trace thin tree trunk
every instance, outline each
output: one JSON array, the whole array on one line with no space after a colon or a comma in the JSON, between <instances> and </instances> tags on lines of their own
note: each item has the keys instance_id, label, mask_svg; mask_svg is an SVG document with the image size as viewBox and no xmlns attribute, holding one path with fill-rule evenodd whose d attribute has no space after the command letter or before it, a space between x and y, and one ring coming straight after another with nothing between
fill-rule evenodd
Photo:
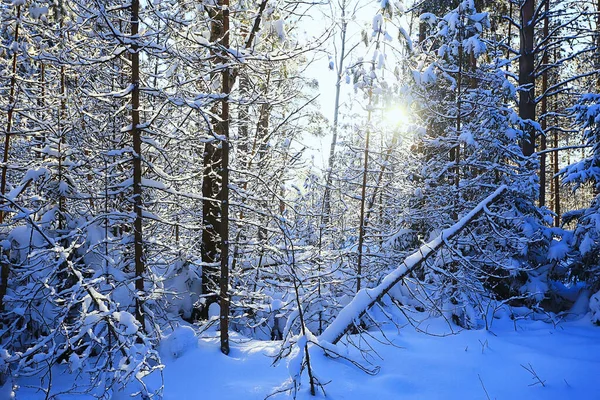
<instances>
[{"instance_id":1,"label":"thin tree trunk","mask_svg":"<svg viewBox=\"0 0 600 400\"><path fill-rule=\"evenodd\" d=\"M15 106L15 92L16 82L17 60L17 50L15 49L13 54L9 94L8 101L7 122L5 136L0 183L0 193L2 196L2 200L0 200L0 207L4 207L4 197L6 193L7 174L10 144L10 138L13 121L13 114ZM0 311L4 311L4 298L7 292L10 269L7 255L1 255L0 284ZM19 39L19 32L21 13L21 6L17 5L17 11L16 24L14 36L14 42L17 43ZM0 210L0 224L4 223L5 214L4 210Z\"/></svg>"},{"instance_id":2,"label":"thin tree trunk","mask_svg":"<svg viewBox=\"0 0 600 400\"><path fill-rule=\"evenodd\" d=\"M323 200L323 213L321 217L320 238L319 243L321 244L324 226L328 224L330 220L331 206L331 194L332 176L335 165L335 151L337 143L337 139L339 119L340 97L344 60L346 56L346 36L347 32L346 11L346 2L342 2L342 14L341 45L339 58L337 63L334 111L332 139L330 149L326 182Z\"/></svg>"},{"instance_id":3,"label":"thin tree trunk","mask_svg":"<svg viewBox=\"0 0 600 400\"><path fill-rule=\"evenodd\" d=\"M132 122L131 130L133 145L133 187L134 219L133 230L134 228L134 254L135 274L136 304L136 318L144 330L145 328L142 297L144 293L144 283L145 263L143 251L142 219L143 215L141 145L140 112L140 72L139 47L137 43L139 30L139 9L140 5L139 0L132 0L131 5L131 35L133 39L131 59L131 81L132 87L131 96L132 112L131 110Z\"/></svg>"},{"instance_id":4,"label":"thin tree trunk","mask_svg":"<svg viewBox=\"0 0 600 400\"><path fill-rule=\"evenodd\" d=\"M366 228L365 211L366 194L368 171L369 147L371 126L370 128L372 112L372 87L369 90L369 97L367 121L366 135L365 140L363 173L361 189L360 220L358 244L357 275L357 292L360 291L361 285L362 268L363 248Z\"/></svg>"},{"instance_id":5,"label":"thin tree trunk","mask_svg":"<svg viewBox=\"0 0 600 400\"><path fill-rule=\"evenodd\" d=\"M548 106L546 93L548 86L548 52L546 49L543 54L542 63L542 67L544 70L542 76L542 86L541 91L543 95L541 102L541 122L542 134L540 140L540 150L543 151L547 148L547 118ZM539 206L542 207L546 205L546 162L547 158L545 153L540 153L540 179ZM549 0L545 0L545 13L543 35L544 40L549 36Z\"/></svg>"},{"instance_id":6,"label":"thin tree trunk","mask_svg":"<svg viewBox=\"0 0 600 400\"><path fill-rule=\"evenodd\" d=\"M222 353L227 355L230 351L228 325L229 323L229 307L230 303L228 290L229 286L229 201L229 113L230 75L229 68L224 68L222 72L222 85L223 97L221 101L221 111L222 139L221 143L222 151L221 183L220 200L221 209L220 238L220 340ZM223 28L224 34L221 43L224 49L229 48L229 0L223 0ZM228 62L226 54L222 54L222 60L223 64Z\"/></svg>"},{"instance_id":7,"label":"thin tree trunk","mask_svg":"<svg viewBox=\"0 0 600 400\"><path fill-rule=\"evenodd\" d=\"M397 132L393 135L391 143L387 150L382 164L381 165L374 189L370 199L367 205L364 226L367 227L370 220L370 216L373 210L376 199L378 192L380 195L380 202L383 203L382 198L383 191L380 190L383 181L383 177L393 150L397 144L398 138L398 134ZM383 204L380 209L383 213Z\"/></svg>"},{"instance_id":8,"label":"thin tree trunk","mask_svg":"<svg viewBox=\"0 0 600 400\"><path fill-rule=\"evenodd\" d=\"M510 59L510 55L512 40L512 29L513 5L513 1L509 0L509 19L507 20L508 26L508 35L507 40L506 59ZM506 63L506 70L508 71L510 68L510 63Z\"/></svg>"},{"instance_id":9,"label":"thin tree trunk","mask_svg":"<svg viewBox=\"0 0 600 400\"><path fill-rule=\"evenodd\" d=\"M459 32L458 62L457 85L456 103L457 107L456 114L456 130L457 144L455 147L455 180L457 203L458 204L460 181L460 161L461 157L460 144L461 120L462 107L461 101L462 81L463 69L462 65L463 61L463 55L462 36ZM460 22L462 24L462 14ZM462 30L462 25L460 29Z\"/></svg>"},{"instance_id":10,"label":"thin tree trunk","mask_svg":"<svg viewBox=\"0 0 600 400\"><path fill-rule=\"evenodd\" d=\"M263 103L260 108L259 118L256 137L258 144L257 155L258 160L257 163L260 172L267 163L267 151L268 149L267 144L269 132L269 120L271 109L270 105L267 103ZM266 217L263 224L258 229L258 240L261 246L265 245L267 238L267 227L270 219ZM260 201L262 207L265 211L268 207L268 201ZM270 79L270 72L267 81L267 85L269 85Z\"/></svg>"},{"instance_id":11,"label":"thin tree trunk","mask_svg":"<svg viewBox=\"0 0 600 400\"><path fill-rule=\"evenodd\" d=\"M17 48L13 52L9 96L8 101L7 122L3 154L0 188L0 192L3 197L6 193L7 174L10 143L10 138L13 121L13 116L15 105L16 72L17 68ZM17 43L19 39L19 33L21 13L21 6L17 5L17 12L15 32L13 41ZM0 209L0 224L4 222L5 212Z\"/></svg>"},{"instance_id":12,"label":"thin tree trunk","mask_svg":"<svg viewBox=\"0 0 600 400\"><path fill-rule=\"evenodd\" d=\"M600 0L598 0L596 10L596 30L595 34L596 34L595 40L596 44L595 62L596 76L596 92L600 93L600 39Z\"/></svg>"},{"instance_id":13,"label":"thin tree trunk","mask_svg":"<svg viewBox=\"0 0 600 400\"><path fill-rule=\"evenodd\" d=\"M60 109L58 115L58 126L59 130L58 147L58 179L59 183L63 182L64 178L63 164L64 164L63 146L65 143L65 122L67 105L66 104L66 78L65 67L61 65L60 70ZM61 234L64 228L66 210L65 203L65 197L59 189L58 206L58 230ZM62 244L66 246L66 242Z\"/></svg>"},{"instance_id":14,"label":"thin tree trunk","mask_svg":"<svg viewBox=\"0 0 600 400\"><path fill-rule=\"evenodd\" d=\"M596 8L596 51L595 58L596 80L596 93L600 93L600 32L600 0L598 0ZM592 193L594 197L600 196L600 185L596 184L597 185L592 185Z\"/></svg>"},{"instance_id":15,"label":"thin tree trunk","mask_svg":"<svg viewBox=\"0 0 600 400\"><path fill-rule=\"evenodd\" d=\"M37 101L39 106L40 110L45 110L45 96L46 98L45 91L45 65L42 61L40 64L40 75L39 79L40 89L40 96ZM40 150L44 149L46 141L46 135L43 129L38 137ZM44 154L41 151L36 154L36 158L45 158Z\"/></svg>"},{"instance_id":16,"label":"thin tree trunk","mask_svg":"<svg viewBox=\"0 0 600 400\"><path fill-rule=\"evenodd\" d=\"M555 215L554 220L554 224L557 228L560 226L561 216L560 184L560 182L558 175L559 169L559 151L555 151L553 154L553 177L554 185L553 183L554 211ZM559 130L555 129L553 133L553 148L559 148ZM558 107L558 99L559 98L555 97L554 104L555 111ZM555 49L554 54L554 60L558 59L557 49ZM555 117L555 121L557 121L557 117Z\"/></svg>"}]
</instances>

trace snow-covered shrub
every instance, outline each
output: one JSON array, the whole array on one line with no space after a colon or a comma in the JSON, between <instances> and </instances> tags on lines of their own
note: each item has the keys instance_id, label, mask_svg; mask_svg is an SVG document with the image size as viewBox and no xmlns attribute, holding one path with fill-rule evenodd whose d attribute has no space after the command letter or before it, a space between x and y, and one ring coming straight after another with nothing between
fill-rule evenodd
<instances>
[{"instance_id":1,"label":"snow-covered shrub","mask_svg":"<svg viewBox=\"0 0 600 400\"><path fill-rule=\"evenodd\" d=\"M591 315L592 321L597 324L600 325L600 291L598 291L598 292L591 296L590 299L589 304Z\"/></svg>"},{"instance_id":2,"label":"snow-covered shrub","mask_svg":"<svg viewBox=\"0 0 600 400\"><path fill-rule=\"evenodd\" d=\"M557 279L564 281L584 281L593 293L600 288L600 193L600 151L600 94L586 94L581 97L578 104L571 108L576 123L583 131L585 142L591 148L588 157L566 167L560 171L563 183L572 186L576 192L585 183L592 184L596 194L589 207L567 213L562 217L565 222L576 221L574 230L565 232L566 241L569 245L569 253L564 265L558 273Z\"/></svg>"},{"instance_id":3,"label":"snow-covered shrub","mask_svg":"<svg viewBox=\"0 0 600 400\"><path fill-rule=\"evenodd\" d=\"M2 316L5 321L11 321L0 332L0 343L4 350L5 373L16 376L35 376L66 362L72 373L89 377L89 381L78 382L80 390L94 392L98 390L108 399L113 391L122 389L131 382L139 381L144 392L143 377L162 367L153 339L143 331L133 314L113 299L114 276L98 273L78 262L74 246L65 249L57 244L44 246L30 247L28 256L17 264L12 264L13 272L17 273L5 298L5 309ZM81 243L76 236L71 243Z\"/></svg>"}]
</instances>

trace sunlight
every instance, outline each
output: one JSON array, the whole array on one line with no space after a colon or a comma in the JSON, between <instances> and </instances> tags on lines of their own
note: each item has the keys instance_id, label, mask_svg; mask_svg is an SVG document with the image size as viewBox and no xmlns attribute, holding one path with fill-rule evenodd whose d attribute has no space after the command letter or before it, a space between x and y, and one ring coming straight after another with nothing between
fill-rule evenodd
<instances>
[{"instance_id":1,"label":"sunlight","mask_svg":"<svg viewBox=\"0 0 600 400\"><path fill-rule=\"evenodd\" d=\"M384 111L384 120L386 124L391 128L403 128L411 123L411 118L409 114L405 108L397 105L393 107L389 108Z\"/></svg>"}]
</instances>

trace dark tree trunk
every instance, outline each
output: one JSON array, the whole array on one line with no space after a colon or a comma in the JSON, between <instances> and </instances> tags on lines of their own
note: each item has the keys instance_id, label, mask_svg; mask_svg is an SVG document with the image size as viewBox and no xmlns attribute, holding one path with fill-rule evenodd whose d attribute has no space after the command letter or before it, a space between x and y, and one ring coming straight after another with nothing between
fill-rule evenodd
<instances>
[{"instance_id":1,"label":"dark tree trunk","mask_svg":"<svg viewBox=\"0 0 600 400\"><path fill-rule=\"evenodd\" d=\"M359 225L359 234L357 250L358 252L357 267L356 292L360 291L361 287L362 271L363 248L366 231L366 212L365 208L367 184L370 137L370 128L371 122L373 97L372 88L369 91L369 99L366 134L365 140L363 172L361 190L360 216Z\"/></svg>"},{"instance_id":2,"label":"dark tree trunk","mask_svg":"<svg viewBox=\"0 0 600 400\"><path fill-rule=\"evenodd\" d=\"M534 153L535 145L536 132L532 125L526 121L534 121L536 116L535 109L535 88L534 65L534 55L533 51L534 39L534 23L533 19L535 10L535 0L524 0L521 6L520 53L519 62L519 84L520 88L519 99L519 116L526 122L524 126L525 132L525 136L522 141L521 145L524 156L529 156Z\"/></svg>"},{"instance_id":3,"label":"dark tree trunk","mask_svg":"<svg viewBox=\"0 0 600 400\"><path fill-rule=\"evenodd\" d=\"M553 187L554 209L555 216L554 219L554 223L556 227L560 226L561 214L560 184L560 180L558 175L559 169L559 152L554 150L553 155ZM553 133L553 147L558 149L559 145L559 130L555 129ZM554 103L554 109L558 109L558 101L555 96ZM557 48L554 51L554 60L558 59Z\"/></svg>"},{"instance_id":4,"label":"dark tree trunk","mask_svg":"<svg viewBox=\"0 0 600 400\"><path fill-rule=\"evenodd\" d=\"M201 318L208 319L208 313L210 305L218 301L217 289L220 278L219 273L220 258L219 253L221 243L219 230L221 213L220 198L220 173L223 167L223 149L220 142L217 138L223 137L223 124L216 119L212 119L212 124L215 136L211 142L206 143L203 156L203 175L202 194L205 199L215 199L213 200L204 200L202 214L203 225L202 238L202 292L205 302L200 313ZM216 43L224 37L224 27L223 14L221 10L224 3L220 0L215 6L207 6L207 10L211 19L211 26L210 43ZM218 104L213 109L214 114L219 116ZM223 75L215 72L213 76ZM213 57L217 56L213 50Z\"/></svg>"},{"instance_id":5,"label":"dark tree trunk","mask_svg":"<svg viewBox=\"0 0 600 400\"><path fill-rule=\"evenodd\" d=\"M225 354L229 354L229 338L228 334L229 312L229 244L228 240L229 232L229 206L228 202L229 194L229 95L233 81L231 72L228 67L222 67L222 71L213 73L213 79L221 78L222 98L213 110L214 114L218 114L221 118L211 120L215 136L213 141L205 145L202 194L206 198L215 200L204 200L203 208L202 259L203 263L202 274L202 288L206 301L201 311L201 317L207 319L210 305L219 301L220 309L220 327L221 351ZM211 20L211 43L218 43L224 49L229 48L229 0L219 0L215 7L208 10ZM225 64L229 62L226 51L218 50L213 50L213 56L216 64ZM217 286L219 295L216 294Z\"/></svg>"},{"instance_id":6,"label":"dark tree trunk","mask_svg":"<svg viewBox=\"0 0 600 400\"><path fill-rule=\"evenodd\" d=\"M6 193L7 174L9 154L10 144L10 138L13 121L13 116L15 105L15 93L17 65L17 51L15 48L13 56L8 103L7 121L4 144L0 186L0 193L3 197L0 200L0 206L4 206L4 197ZM4 311L4 297L6 294L8 286L8 279L10 271L10 267L8 263L8 255L2 254L0 260L1 264L0 273L0 311ZM21 6L17 5L17 12L16 25L14 35L14 43L18 42L19 38L19 32L21 13ZM4 210L0 210L0 224L4 222L5 214Z\"/></svg>"},{"instance_id":7,"label":"dark tree trunk","mask_svg":"<svg viewBox=\"0 0 600 400\"><path fill-rule=\"evenodd\" d=\"M135 285L136 293L136 318L144 330L145 328L142 297L144 292L144 283L145 263L143 251L142 219L143 215L141 144L140 114L139 110L140 106L140 80L139 47L136 42L139 29L139 0L132 0L131 5L131 36L135 39L132 45L131 64L131 82L132 86L131 99L132 109L131 113L132 119L132 126L131 130L133 145L133 195L134 221L133 225L134 241Z\"/></svg>"},{"instance_id":8,"label":"dark tree trunk","mask_svg":"<svg viewBox=\"0 0 600 400\"><path fill-rule=\"evenodd\" d=\"M542 94L541 107L541 122L542 134L540 140L540 150L542 151L546 150L547 144L547 126L548 100L546 94L548 86L548 52L546 49L543 54L542 65L543 70L542 79L542 86L541 90ZM542 152L540 156L540 181L539 206L542 207L546 205L546 153ZM545 14L543 32L544 40L549 36L549 0L545 0Z\"/></svg>"},{"instance_id":9,"label":"dark tree trunk","mask_svg":"<svg viewBox=\"0 0 600 400\"><path fill-rule=\"evenodd\" d=\"M229 281L229 205L228 201L229 197L229 110L230 78L230 72L229 68L224 68L222 72L222 84L223 98L221 102L221 112L222 138L221 142L222 152L221 184L220 199L221 212L220 235L220 328L220 340L222 353L226 355L230 352L228 328L229 318L229 295L228 291ZM229 0L223 0L223 26L224 34L221 43L224 49L229 48ZM222 54L222 60L223 64L227 62L226 54Z\"/></svg>"}]
</instances>

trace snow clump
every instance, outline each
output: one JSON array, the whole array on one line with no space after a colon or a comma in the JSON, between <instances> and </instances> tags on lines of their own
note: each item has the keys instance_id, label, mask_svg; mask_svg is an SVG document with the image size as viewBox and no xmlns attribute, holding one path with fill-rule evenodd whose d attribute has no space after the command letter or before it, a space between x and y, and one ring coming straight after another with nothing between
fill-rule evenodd
<instances>
[{"instance_id":1,"label":"snow clump","mask_svg":"<svg viewBox=\"0 0 600 400\"><path fill-rule=\"evenodd\" d=\"M195 331L192 327L186 326L181 326L177 328L169 335L162 340L160 345L160 349L163 356L167 356L176 359L180 357L187 352L198 347L198 339Z\"/></svg>"}]
</instances>

